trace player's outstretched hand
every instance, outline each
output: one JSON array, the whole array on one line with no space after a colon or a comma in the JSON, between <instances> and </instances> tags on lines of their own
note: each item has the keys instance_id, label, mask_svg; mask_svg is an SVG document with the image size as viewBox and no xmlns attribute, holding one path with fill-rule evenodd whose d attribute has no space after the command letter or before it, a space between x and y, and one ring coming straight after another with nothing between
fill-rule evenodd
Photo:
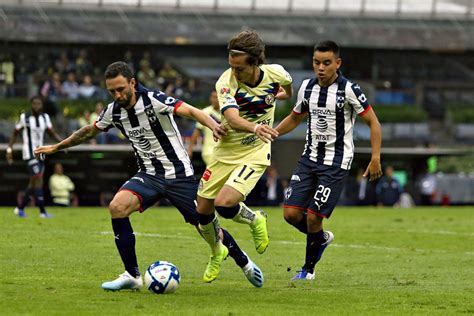
<instances>
[{"instance_id":1,"label":"player's outstretched hand","mask_svg":"<svg viewBox=\"0 0 474 316\"><path fill-rule=\"evenodd\" d=\"M213 129L213 137L216 142L222 138L222 136L228 135L227 134L227 128L224 126L220 124L216 124Z\"/></svg>"},{"instance_id":2,"label":"player's outstretched hand","mask_svg":"<svg viewBox=\"0 0 474 316\"><path fill-rule=\"evenodd\" d=\"M373 160L375 159L371 160L366 170L363 175L365 177L369 175L369 180L372 181L373 181L381 177L382 176L382 172L381 167L380 160Z\"/></svg>"},{"instance_id":3,"label":"player's outstretched hand","mask_svg":"<svg viewBox=\"0 0 474 316\"><path fill-rule=\"evenodd\" d=\"M43 146L39 147L34 150L34 153L37 158L38 159L43 160L45 155L49 155L54 153L58 151L57 146L55 145L50 145L46 146Z\"/></svg>"},{"instance_id":4,"label":"player's outstretched hand","mask_svg":"<svg viewBox=\"0 0 474 316\"><path fill-rule=\"evenodd\" d=\"M266 143L271 142L277 137L278 137L279 133L274 129L267 125L261 124L257 124L255 127L254 131L255 135L259 137L260 139Z\"/></svg>"}]
</instances>

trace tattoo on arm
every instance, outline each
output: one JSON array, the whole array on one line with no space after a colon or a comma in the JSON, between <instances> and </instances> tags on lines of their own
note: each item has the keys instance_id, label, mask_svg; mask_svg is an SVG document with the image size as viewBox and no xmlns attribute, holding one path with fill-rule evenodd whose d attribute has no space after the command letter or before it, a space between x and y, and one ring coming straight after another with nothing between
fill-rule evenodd
<instances>
[{"instance_id":1,"label":"tattoo on arm","mask_svg":"<svg viewBox=\"0 0 474 316\"><path fill-rule=\"evenodd\" d=\"M84 142L96 136L98 132L94 127L93 125L89 125L83 127L75 132L59 144L58 149L59 150L75 146Z\"/></svg>"}]
</instances>

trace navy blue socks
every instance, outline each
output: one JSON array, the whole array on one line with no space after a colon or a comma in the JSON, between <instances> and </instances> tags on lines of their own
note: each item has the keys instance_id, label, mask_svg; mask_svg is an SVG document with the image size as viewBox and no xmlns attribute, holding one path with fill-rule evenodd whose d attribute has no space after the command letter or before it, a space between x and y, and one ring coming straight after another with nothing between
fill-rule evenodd
<instances>
[{"instance_id":1,"label":"navy blue socks","mask_svg":"<svg viewBox=\"0 0 474 316\"><path fill-rule=\"evenodd\" d=\"M130 222L128 217L124 218L112 218L112 225L115 237L115 243L125 267L126 271L130 273L134 277L138 277L140 274L137 261L135 250L135 236L133 233L133 229Z\"/></svg>"}]
</instances>

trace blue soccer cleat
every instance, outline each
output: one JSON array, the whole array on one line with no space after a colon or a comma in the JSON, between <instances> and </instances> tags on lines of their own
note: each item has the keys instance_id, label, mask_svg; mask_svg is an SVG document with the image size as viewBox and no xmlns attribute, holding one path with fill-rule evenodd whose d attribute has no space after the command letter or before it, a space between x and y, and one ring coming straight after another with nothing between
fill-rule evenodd
<instances>
[{"instance_id":1,"label":"blue soccer cleat","mask_svg":"<svg viewBox=\"0 0 474 316\"><path fill-rule=\"evenodd\" d=\"M303 270L298 271L298 274L294 276L291 280L314 280L315 278L315 272L311 273L308 271L303 269Z\"/></svg>"}]
</instances>

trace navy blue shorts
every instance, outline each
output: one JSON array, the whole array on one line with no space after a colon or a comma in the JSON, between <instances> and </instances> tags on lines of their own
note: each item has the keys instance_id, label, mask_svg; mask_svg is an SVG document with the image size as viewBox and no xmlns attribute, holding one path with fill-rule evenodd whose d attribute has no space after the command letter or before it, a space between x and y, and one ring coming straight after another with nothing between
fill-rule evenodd
<instances>
[{"instance_id":1,"label":"navy blue shorts","mask_svg":"<svg viewBox=\"0 0 474 316\"><path fill-rule=\"evenodd\" d=\"M27 168L29 173L31 177L36 177L41 176L44 172L44 162L36 159L31 159L27 161Z\"/></svg>"},{"instance_id":2,"label":"navy blue shorts","mask_svg":"<svg viewBox=\"0 0 474 316\"><path fill-rule=\"evenodd\" d=\"M180 211L186 222L194 225L198 225L196 205L196 197L198 185L198 181L193 175L185 178L170 179L166 179L141 172L139 172L126 182L119 190L129 190L138 197L140 201L140 213L152 206L162 198L166 198Z\"/></svg>"},{"instance_id":3,"label":"navy blue shorts","mask_svg":"<svg viewBox=\"0 0 474 316\"><path fill-rule=\"evenodd\" d=\"M295 208L305 210L325 218L329 218L338 201L344 185L344 183L349 171L336 167L316 163L302 156L298 162L297 166L292 176L285 198L285 208Z\"/></svg>"}]
</instances>

